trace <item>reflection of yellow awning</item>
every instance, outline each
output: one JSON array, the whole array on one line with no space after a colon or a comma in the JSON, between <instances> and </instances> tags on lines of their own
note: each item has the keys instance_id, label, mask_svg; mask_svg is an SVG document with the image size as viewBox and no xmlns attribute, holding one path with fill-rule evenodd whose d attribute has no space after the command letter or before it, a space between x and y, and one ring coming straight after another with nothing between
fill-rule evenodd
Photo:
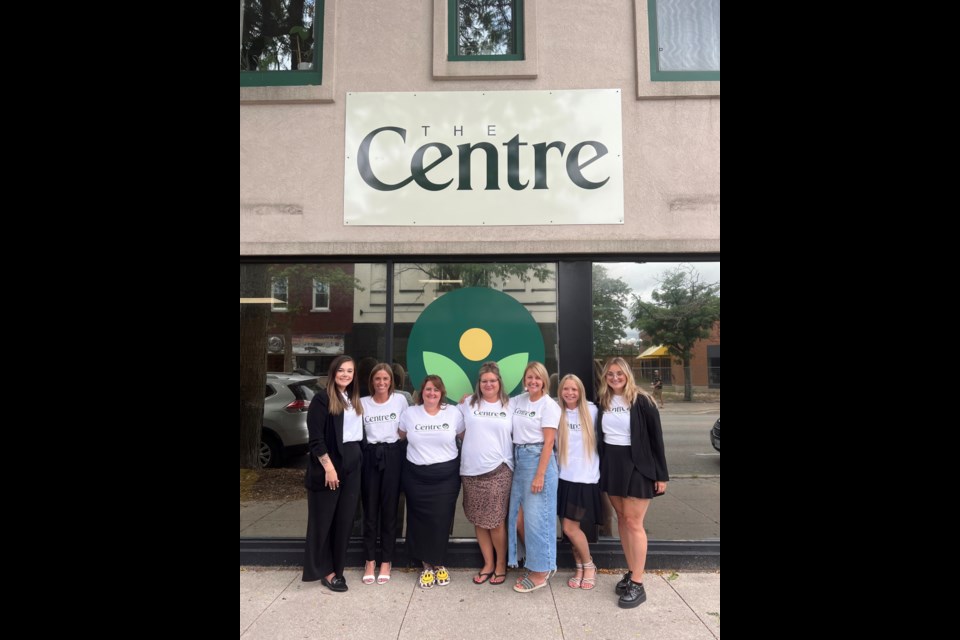
<instances>
[{"instance_id":1,"label":"reflection of yellow awning","mask_svg":"<svg viewBox=\"0 0 960 640\"><path fill-rule=\"evenodd\" d=\"M639 355L638 358L655 358L668 357L668 348L665 346L658 345L649 348Z\"/></svg>"}]
</instances>

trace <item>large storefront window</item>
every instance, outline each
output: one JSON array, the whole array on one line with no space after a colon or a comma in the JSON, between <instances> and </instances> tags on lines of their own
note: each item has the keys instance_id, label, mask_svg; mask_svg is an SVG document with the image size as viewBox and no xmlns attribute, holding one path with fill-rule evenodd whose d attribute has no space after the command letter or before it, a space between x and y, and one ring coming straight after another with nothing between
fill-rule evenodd
<instances>
[{"instance_id":1,"label":"large storefront window","mask_svg":"<svg viewBox=\"0 0 960 640\"><path fill-rule=\"evenodd\" d=\"M557 397L556 378L562 373L579 372L592 398L597 380L590 380L590 343L594 372L612 355L628 360L638 385L649 391L656 375L663 381L662 423L671 479L667 496L655 499L645 523L652 540L699 540L719 538L719 453L711 447L710 428L719 416L719 321L709 322L692 345L687 367L666 344L665 334L643 314L677 302L683 297L665 295L671 287L689 291L692 277L705 295L719 296L719 263L593 263L592 292L589 279L590 263L581 263L584 277L575 283L558 277L566 263L444 263L378 262L370 263L241 264L241 456L240 537L304 537L307 511L303 478L306 465L306 409L315 389L326 385L329 364L340 353L354 356L362 392L367 394L367 378L376 362L392 362L398 389L412 396L427 373L442 376L451 402L472 391L480 364L489 360L498 362L510 395L522 393L522 371L529 360L543 361L552 380L550 395ZM244 464L244 432L259 421L261 428L257 464ZM579 307L592 297L592 323L589 309L576 321L558 311L571 299ZM452 536L473 538L474 529L458 506ZM601 536L617 538L617 524L611 509L602 525ZM402 497L399 536L405 528ZM354 533L359 534L362 514L359 508ZM557 328L564 323L564 343Z\"/></svg>"},{"instance_id":2,"label":"large storefront window","mask_svg":"<svg viewBox=\"0 0 960 640\"><path fill-rule=\"evenodd\" d=\"M666 495L653 501L644 522L649 538L665 540L699 540L720 538L720 454L711 445L710 430L720 415L719 358L720 331L719 312L720 263L689 263L594 263L593 268L593 336L596 371L609 357L620 356L629 363L638 386L652 393L656 379L662 382L660 414L670 479ZM600 534L618 538L616 516L603 495L606 516ZM677 345L684 345L688 348L681 352Z\"/></svg>"}]
</instances>

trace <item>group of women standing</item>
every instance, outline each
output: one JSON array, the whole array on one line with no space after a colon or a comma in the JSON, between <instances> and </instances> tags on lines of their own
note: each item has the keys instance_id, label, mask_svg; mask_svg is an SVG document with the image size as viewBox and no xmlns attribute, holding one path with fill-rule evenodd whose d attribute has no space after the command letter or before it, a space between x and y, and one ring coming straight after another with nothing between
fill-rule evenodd
<instances>
[{"instance_id":1,"label":"group of women standing","mask_svg":"<svg viewBox=\"0 0 960 640\"><path fill-rule=\"evenodd\" d=\"M512 588L522 593L541 589L556 571L556 517L571 544L577 571L566 583L572 588L594 589L597 569L589 550L588 532L602 519L600 492L605 490L617 515L620 538L629 570L615 586L621 608L634 608L646 599L642 583L647 543L643 522L651 498L664 493L668 479L659 414L651 396L636 385L629 365L621 358L612 358L602 369L597 406L587 400L583 382L573 374L561 378L558 391L561 405L549 396L550 379L545 367L537 362L528 363L522 380L526 391L513 399L507 394L496 362L482 364L475 390L458 405L445 404L446 389L439 376L427 375L411 407L395 389L390 365L374 366L369 383L371 395L360 399L354 378L355 362L347 355L333 361L326 390L317 393L308 412L310 460L306 476L309 512L303 581L319 580L334 592L348 590L342 571L358 496L362 497L364 512L365 584L389 582L393 557L400 487L405 492L407 509L407 545L411 557L421 561L420 588L448 585L451 578L444 564L458 494L462 481L464 514L474 526L484 563L473 580L475 584L504 584L508 566L526 568ZM377 537L381 556L379 575L375 575Z\"/></svg>"}]
</instances>

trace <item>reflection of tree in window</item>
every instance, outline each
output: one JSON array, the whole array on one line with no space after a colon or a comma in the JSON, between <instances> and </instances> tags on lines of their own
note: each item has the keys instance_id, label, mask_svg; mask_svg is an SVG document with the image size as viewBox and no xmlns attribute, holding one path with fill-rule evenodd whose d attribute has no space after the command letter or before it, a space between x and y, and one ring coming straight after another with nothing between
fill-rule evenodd
<instances>
[{"instance_id":1,"label":"reflection of tree in window","mask_svg":"<svg viewBox=\"0 0 960 640\"><path fill-rule=\"evenodd\" d=\"M241 12L241 52L240 71L297 70L301 63L311 63L314 58L314 21L316 9L316 0L244 0Z\"/></svg>"},{"instance_id":2,"label":"reflection of tree in window","mask_svg":"<svg viewBox=\"0 0 960 640\"><path fill-rule=\"evenodd\" d=\"M515 40L513 36L513 0L458 0L458 55L499 55L516 53Z\"/></svg>"}]
</instances>

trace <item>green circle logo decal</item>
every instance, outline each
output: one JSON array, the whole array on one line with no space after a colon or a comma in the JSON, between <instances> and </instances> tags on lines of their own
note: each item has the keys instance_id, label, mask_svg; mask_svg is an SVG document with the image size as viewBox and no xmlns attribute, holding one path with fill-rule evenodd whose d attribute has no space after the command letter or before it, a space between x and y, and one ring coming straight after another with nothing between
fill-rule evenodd
<instances>
[{"instance_id":1,"label":"green circle logo decal","mask_svg":"<svg viewBox=\"0 0 960 640\"><path fill-rule=\"evenodd\" d=\"M457 403L463 395L472 393L480 366L485 361L497 361L505 389L510 394L521 385L524 369L530 360L544 362L544 343L539 327L527 309L513 298L495 289L470 287L448 292L427 306L411 330L407 350L407 361L411 380L418 389L427 374L440 376L447 389L447 399Z\"/></svg>"}]
</instances>

